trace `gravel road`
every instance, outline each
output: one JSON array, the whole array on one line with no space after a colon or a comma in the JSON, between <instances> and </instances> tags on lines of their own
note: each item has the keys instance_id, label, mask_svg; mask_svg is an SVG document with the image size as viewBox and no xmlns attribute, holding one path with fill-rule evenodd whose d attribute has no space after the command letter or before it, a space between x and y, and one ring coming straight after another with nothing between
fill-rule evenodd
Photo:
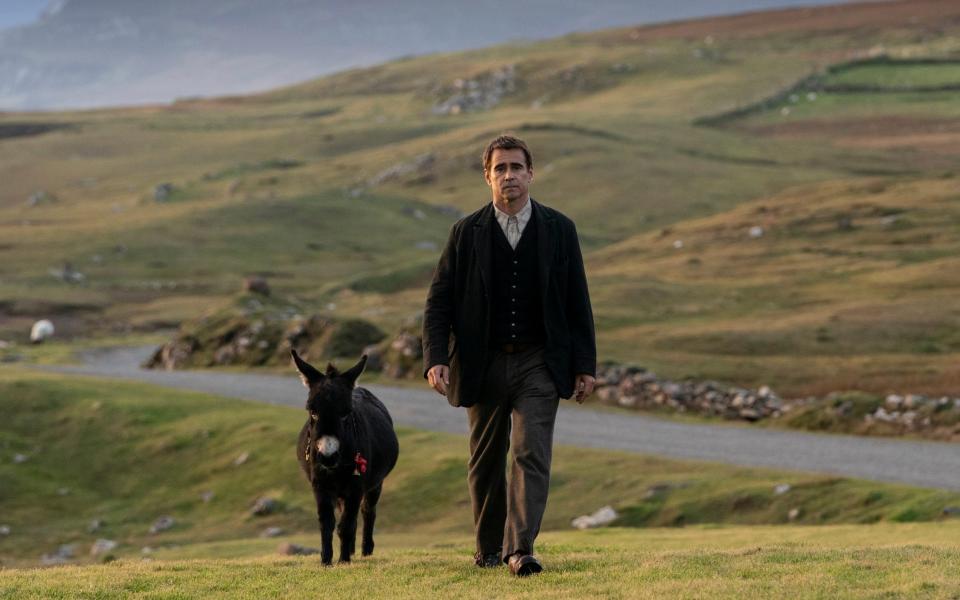
<instances>
[{"instance_id":1,"label":"gravel road","mask_svg":"<svg viewBox=\"0 0 960 600\"><path fill-rule=\"evenodd\" d=\"M763 429L744 425L680 423L648 416L600 412L562 402L557 421L555 439L557 443L570 446L612 449L674 458L705 460L745 466L764 467L821 473L960 491L960 444L900 440ZM201 371L155 371L139 369L139 365L153 349L147 348L124 348L89 352L82 366L46 367L53 371L134 380L165 386L294 407L302 409L305 399L304 390L292 369L289 376ZM434 391L365 385L385 403L398 425L443 432L466 433L466 418L462 410L451 407Z\"/></svg>"}]
</instances>

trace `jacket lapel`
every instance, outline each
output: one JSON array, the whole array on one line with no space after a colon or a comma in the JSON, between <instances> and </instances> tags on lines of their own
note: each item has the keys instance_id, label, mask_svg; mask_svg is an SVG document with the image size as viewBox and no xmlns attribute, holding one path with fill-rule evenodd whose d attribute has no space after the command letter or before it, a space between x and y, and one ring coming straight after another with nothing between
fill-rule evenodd
<instances>
[{"instance_id":1,"label":"jacket lapel","mask_svg":"<svg viewBox=\"0 0 960 600\"><path fill-rule=\"evenodd\" d=\"M488 204L480 213L474 221L475 234L474 237L474 248L477 259L477 265L480 271L482 281L487 294L491 295L491 276L492 264L491 260L492 248L492 234L491 225L494 221L492 204Z\"/></svg>"},{"instance_id":2,"label":"jacket lapel","mask_svg":"<svg viewBox=\"0 0 960 600\"><path fill-rule=\"evenodd\" d=\"M553 258L556 240L553 235L554 225L552 216L548 216L547 212L536 202L531 197L530 201L535 215L535 221L537 229L538 255L538 265L541 301L545 306L550 273L550 269Z\"/></svg>"}]
</instances>

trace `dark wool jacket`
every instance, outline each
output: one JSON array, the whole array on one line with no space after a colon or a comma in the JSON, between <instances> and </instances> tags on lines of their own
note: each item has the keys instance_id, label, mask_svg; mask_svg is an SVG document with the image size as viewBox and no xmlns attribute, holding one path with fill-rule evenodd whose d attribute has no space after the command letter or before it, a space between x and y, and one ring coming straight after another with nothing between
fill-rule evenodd
<instances>
[{"instance_id":1,"label":"dark wool jacket","mask_svg":"<svg viewBox=\"0 0 960 600\"><path fill-rule=\"evenodd\" d=\"M500 227L495 218L493 204L488 205L455 223L442 254L427 297L423 328L424 375L437 364L450 366L449 403L454 406L470 407L480 400L479 393L490 356L492 276L492 227ZM594 324L582 257L575 226L571 220L559 212L531 200L532 208L536 215L530 225L537 226L538 265L545 336L545 361L562 398L573 396L574 379L577 374L596 375L596 353Z\"/></svg>"}]
</instances>

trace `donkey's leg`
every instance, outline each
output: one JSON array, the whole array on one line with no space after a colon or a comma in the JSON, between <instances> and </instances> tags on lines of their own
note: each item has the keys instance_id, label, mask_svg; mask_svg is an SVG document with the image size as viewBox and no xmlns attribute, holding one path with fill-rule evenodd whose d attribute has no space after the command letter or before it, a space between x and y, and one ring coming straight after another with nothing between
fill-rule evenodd
<instances>
[{"instance_id":1,"label":"donkey's leg","mask_svg":"<svg viewBox=\"0 0 960 600\"><path fill-rule=\"evenodd\" d=\"M333 499L330 494L314 489L314 493L316 502L321 536L321 560L323 564L328 566L332 564L333 548L332 541L335 524L334 505Z\"/></svg>"},{"instance_id":2,"label":"donkey's leg","mask_svg":"<svg viewBox=\"0 0 960 600\"><path fill-rule=\"evenodd\" d=\"M355 550L355 542L356 532L361 496L358 490L356 493L351 493L348 497L344 499L340 522L338 525L338 532L340 540L340 562L349 562Z\"/></svg>"},{"instance_id":3,"label":"donkey's leg","mask_svg":"<svg viewBox=\"0 0 960 600\"><path fill-rule=\"evenodd\" d=\"M364 557L372 554L374 547L373 531L376 518L376 509L382 490L382 484L368 491L365 495L361 506L361 510L363 517L362 554Z\"/></svg>"}]
</instances>

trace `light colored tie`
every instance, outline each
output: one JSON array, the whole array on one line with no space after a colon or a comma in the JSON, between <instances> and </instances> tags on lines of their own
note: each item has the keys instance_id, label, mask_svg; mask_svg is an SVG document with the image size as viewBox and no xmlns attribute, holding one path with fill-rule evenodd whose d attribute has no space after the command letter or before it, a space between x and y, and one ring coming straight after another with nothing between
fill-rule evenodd
<instances>
[{"instance_id":1,"label":"light colored tie","mask_svg":"<svg viewBox=\"0 0 960 600\"><path fill-rule=\"evenodd\" d=\"M511 216L508 218L506 232L508 241L513 249L515 250L519 241L520 237L519 223L516 216Z\"/></svg>"}]
</instances>

